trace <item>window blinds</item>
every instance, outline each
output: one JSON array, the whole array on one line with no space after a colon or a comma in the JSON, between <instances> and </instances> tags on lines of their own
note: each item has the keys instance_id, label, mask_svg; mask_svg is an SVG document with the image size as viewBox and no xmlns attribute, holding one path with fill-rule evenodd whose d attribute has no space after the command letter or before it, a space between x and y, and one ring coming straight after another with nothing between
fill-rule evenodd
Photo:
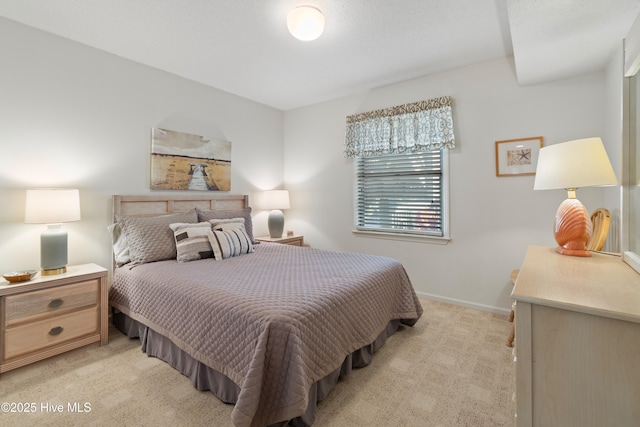
<instances>
[{"instance_id":1,"label":"window blinds","mask_svg":"<svg viewBox=\"0 0 640 427\"><path fill-rule=\"evenodd\" d=\"M394 154L372 157L356 157L356 229L360 230L443 236L443 218L442 209L443 179L442 154L441 150L425 152Z\"/></svg>"}]
</instances>

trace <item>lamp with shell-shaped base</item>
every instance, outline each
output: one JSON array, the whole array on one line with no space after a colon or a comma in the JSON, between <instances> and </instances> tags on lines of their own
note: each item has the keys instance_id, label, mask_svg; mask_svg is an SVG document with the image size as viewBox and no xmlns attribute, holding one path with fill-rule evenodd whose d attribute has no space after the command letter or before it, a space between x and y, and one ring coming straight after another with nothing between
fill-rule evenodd
<instances>
[{"instance_id":1,"label":"lamp with shell-shaped base","mask_svg":"<svg viewBox=\"0 0 640 427\"><path fill-rule=\"evenodd\" d=\"M581 187L618 185L618 182L601 139L596 137L560 143L541 148L539 154L534 185L534 190L563 189L568 190L568 198L562 202L556 213L554 225L554 234L558 246L555 251L564 255L589 257L591 253L586 249L592 234L592 225L590 216L586 208L576 197L576 190Z\"/></svg>"}]
</instances>

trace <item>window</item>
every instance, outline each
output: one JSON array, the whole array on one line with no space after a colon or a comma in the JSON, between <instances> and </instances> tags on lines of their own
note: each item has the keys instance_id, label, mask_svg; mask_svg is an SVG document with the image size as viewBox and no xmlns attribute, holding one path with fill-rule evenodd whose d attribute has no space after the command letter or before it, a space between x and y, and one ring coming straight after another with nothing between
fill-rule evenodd
<instances>
[{"instance_id":1,"label":"window","mask_svg":"<svg viewBox=\"0 0 640 427\"><path fill-rule=\"evenodd\" d=\"M355 159L356 179L356 232L373 233L384 235L430 238L444 244L449 240L448 223L448 150L455 148L455 138L453 130L452 105L453 99L450 95L347 116L344 157Z\"/></svg>"},{"instance_id":2,"label":"window","mask_svg":"<svg viewBox=\"0 0 640 427\"><path fill-rule=\"evenodd\" d=\"M371 157L355 157L356 176L356 231L397 234L448 239L448 149L413 153L393 154Z\"/></svg>"}]
</instances>

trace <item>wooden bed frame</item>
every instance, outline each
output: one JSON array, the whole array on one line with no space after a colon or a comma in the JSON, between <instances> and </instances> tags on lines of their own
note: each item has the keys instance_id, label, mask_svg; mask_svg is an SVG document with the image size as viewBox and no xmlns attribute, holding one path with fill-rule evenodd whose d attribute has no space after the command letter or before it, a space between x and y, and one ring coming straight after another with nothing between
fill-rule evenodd
<instances>
[{"instance_id":1,"label":"wooden bed frame","mask_svg":"<svg viewBox=\"0 0 640 427\"><path fill-rule=\"evenodd\" d=\"M155 216L179 212L186 212L195 207L205 210L227 210L242 209L249 206L249 199L248 195L236 195L212 193L207 192L190 195L116 195L113 196L113 216L114 222L117 215L148 216Z\"/></svg>"}]
</instances>

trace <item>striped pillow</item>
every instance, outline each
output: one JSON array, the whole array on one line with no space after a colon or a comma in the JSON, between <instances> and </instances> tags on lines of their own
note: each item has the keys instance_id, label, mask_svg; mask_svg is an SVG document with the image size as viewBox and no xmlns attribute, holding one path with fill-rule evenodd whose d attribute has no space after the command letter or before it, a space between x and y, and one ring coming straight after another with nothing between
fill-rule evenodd
<instances>
[{"instance_id":1,"label":"striped pillow","mask_svg":"<svg viewBox=\"0 0 640 427\"><path fill-rule=\"evenodd\" d=\"M215 260L221 260L240 255L254 252L253 245L243 226L235 229L225 230L216 229L212 231L209 237L210 244L213 250L213 256Z\"/></svg>"},{"instance_id":2,"label":"striped pillow","mask_svg":"<svg viewBox=\"0 0 640 427\"><path fill-rule=\"evenodd\" d=\"M176 223L170 224L170 228L174 231L174 235L178 262L186 262L209 258L213 258L214 254L210 244L211 224L206 221L201 223Z\"/></svg>"}]
</instances>

